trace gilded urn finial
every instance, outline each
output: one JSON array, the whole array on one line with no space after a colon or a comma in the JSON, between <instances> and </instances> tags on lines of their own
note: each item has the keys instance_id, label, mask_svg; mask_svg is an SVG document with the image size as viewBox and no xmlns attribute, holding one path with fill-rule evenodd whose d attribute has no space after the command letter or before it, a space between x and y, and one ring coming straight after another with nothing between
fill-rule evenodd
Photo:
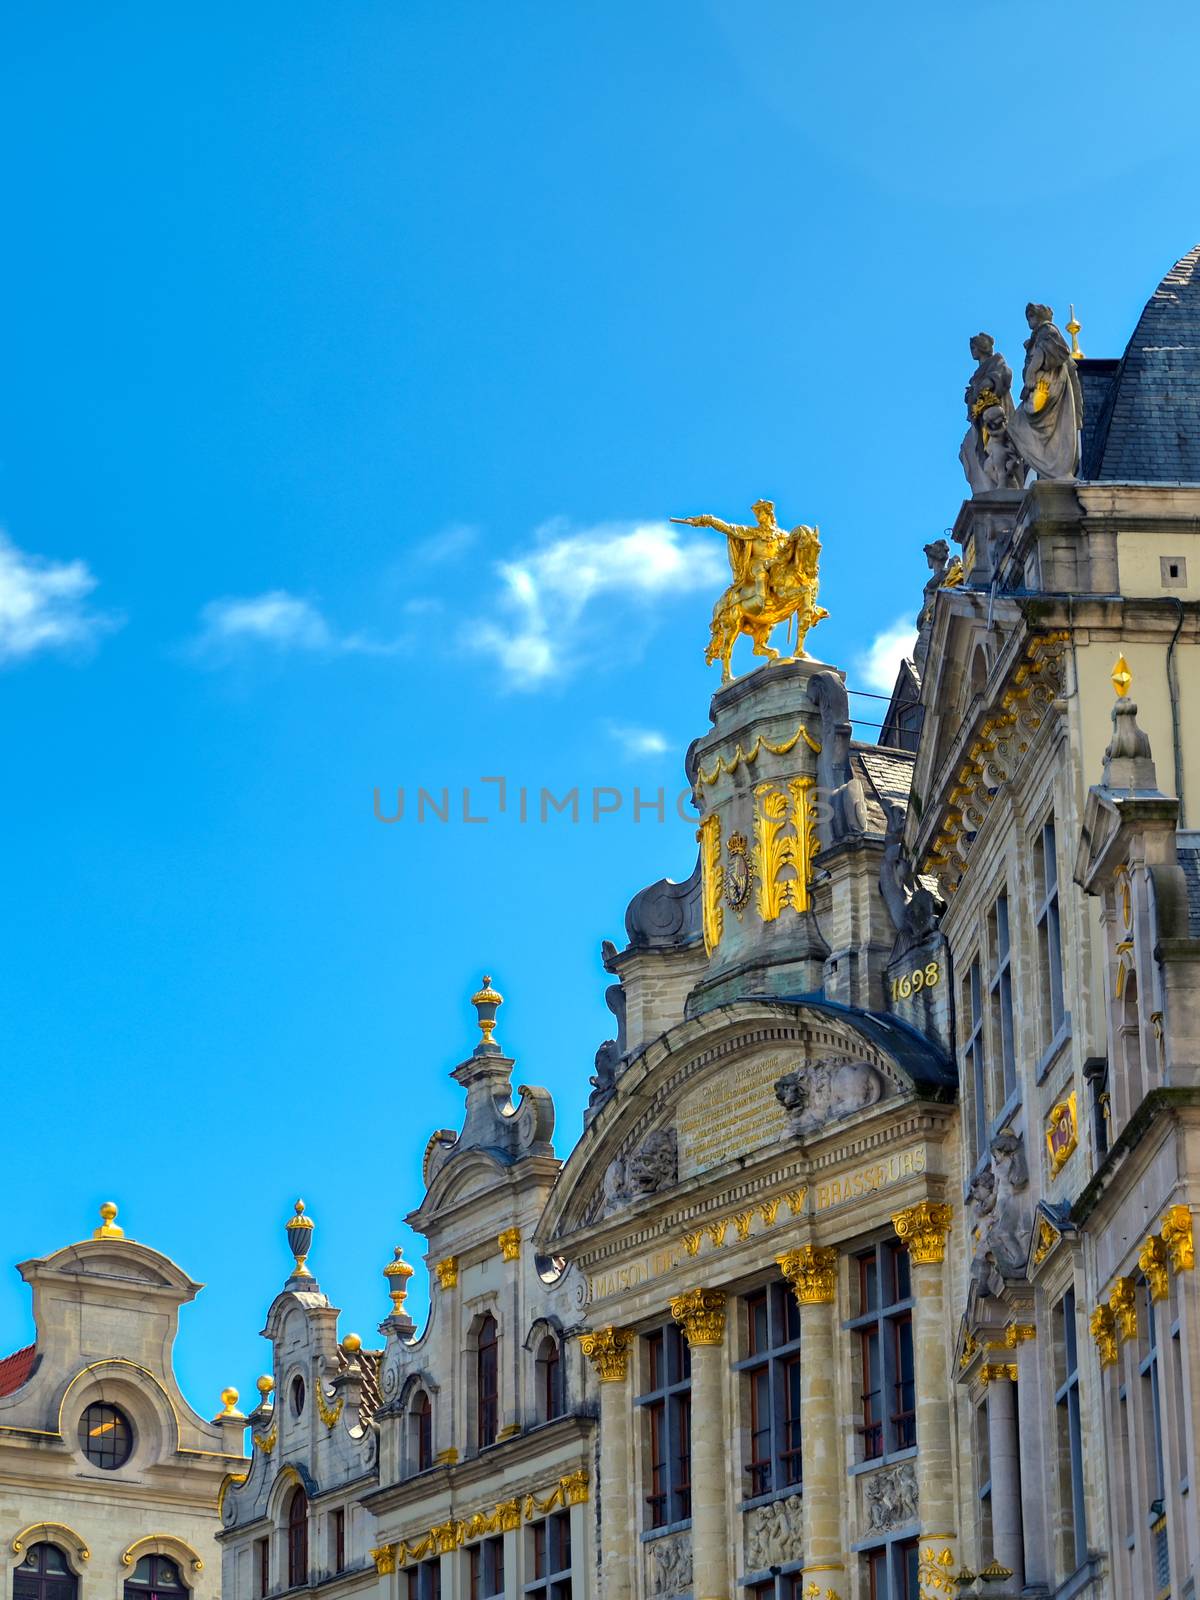
<instances>
[{"instance_id":1,"label":"gilded urn finial","mask_svg":"<svg viewBox=\"0 0 1200 1600\"><path fill-rule=\"evenodd\" d=\"M1118 658L1112 670L1111 678L1116 694L1120 698L1127 698L1132 681L1132 677L1127 660L1122 652Z\"/></svg>"},{"instance_id":2,"label":"gilded urn finial","mask_svg":"<svg viewBox=\"0 0 1200 1600\"><path fill-rule=\"evenodd\" d=\"M482 980L482 987L470 997L472 1005L476 1008L479 1028L482 1036L475 1053L498 1051L499 1047L493 1037L498 1009L503 1002L503 996L492 988L491 975L485 974Z\"/></svg>"},{"instance_id":3,"label":"gilded urn finial","mask_svg":"<svg viewBox=\"0 0 1200 1600\"><path fill-rule=\"evenodd\" d=\"M273 1377L269 1375L262 1375L257 1379L256 1386L261 1398L261 1404L265 1406L273 1404L272 1395L275 1386Z\"/></svg>"},{"instance_id":4,"label":"gilded urn finial","mask_svg":"<svg viewBox=\"0 0 1200 1600\"><path fill-rule=\"evenodd\" d=\"M123 1229L115 1223L115 1219L118 1214L118 1206L109 1200L100 1205L99 1211L103 1224L93 1232L93 1239L121 1239L125 1237Z\"/></svg>"},{"instance_id":5,"label":"gilded urn finial","mask_svg":"<svg viewBox=\"0 0 1200 1600\"><path fill-rule=\"evenodd\" d=\"M1078 336L1082 326L1076 318L1073 303L1069 308L1069 319L1064 327L1071 339L1071 350L1072 358L1076 361L1084 360L1084 353L1079 345Z\"/></svg>"},{"instance_id":6,"label":"gilded urn finial","mask_svg":"<svg viewBox=\"0 0 1200 1600\"><path fill-rule=\"evenodd\" d=\"M231 1418L241 1418L242 1414L236 1408L239 1397L239 1391L233 1387L227 1387L221 1391L221 1399L224 1408L220 1414L220 1419Z\"/></svg>"},{"instance_id":7,"label":"gilded urn finial","mask_svg":"<svg viewBox=\"0 0 1200 1600\"><path fill-rule=\"evenodd\" d=\"M295 1259L295 1269L292 1276L296 1278L311 1278L312 1274L306 1266L306 1260L311 1250L314 1221L305 1214L305 1202L299 1198L295 1204L293 1217L289 1219L285 1227L288 1244Z\"/></svg>"},{"instance_id":8,"label":"gilded urn finial","mask_svg":"<svg viewBox=\"0 0 1200 1600\"><path fill-rule=\"evenodd\" d=\"M394 1258L383 1270L392 1303L392 1315L403 1315L403 1306L408 1290L408 1280L414 1275L414 1268L402 1259L402 1249L398 1244L394 1249Z\"/></svg>"}]
</instances>

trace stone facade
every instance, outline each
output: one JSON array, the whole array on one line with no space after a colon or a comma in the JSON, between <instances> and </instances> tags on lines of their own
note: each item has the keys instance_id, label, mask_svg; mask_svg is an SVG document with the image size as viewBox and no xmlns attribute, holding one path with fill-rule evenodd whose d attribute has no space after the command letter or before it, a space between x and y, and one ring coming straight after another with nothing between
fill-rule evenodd
<instances>
[{"instance_id":1,"label":"stone facade","mask_svg":"<svg viewBox=\"0 0 1200 1600\"><path fill-rule=\"evenodd\" d=\"M218 1600L221 1584L217 1507L222 1492L245 1468L242 1439L245 1425L234 1390L226 1390L223 1410L210 1422L197 1415L181 1394L171 1366L179 1311L201 1288L163 1254L125 1237L115 1221L116 1208L106 1205L94 1237L18 1267L33 1292L36 1343L0 1362L0 1578L5 1596L42 1590L61 1600L137 1600L154 1583L197 1600Z\"/></svg>"}]
</instances>

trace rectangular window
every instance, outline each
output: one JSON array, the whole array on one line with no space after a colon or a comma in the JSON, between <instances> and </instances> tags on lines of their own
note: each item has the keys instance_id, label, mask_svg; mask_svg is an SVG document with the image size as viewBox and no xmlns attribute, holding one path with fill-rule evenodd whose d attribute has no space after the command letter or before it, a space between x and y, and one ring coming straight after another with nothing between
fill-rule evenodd
<instances>
[{"instance_id":1,"label":"rectangular window","mask_svg":"<svg viewBox=\"0 0 1200 1600\"><path fill-rule=\"evenodd\" d=\"M998 1058L1000 1073L999 1091L992 1114L997 1114L1016 1088L1016 1065L1008 892L1001 892L997 897L988 918L991 968L989 991L992 1026L992 1046Z\"/></svg>"},{"instance_id":2,"label":"rectangular window","mask_svg":"<svg viewBox=\"0 0 1200 1600\"><path fill-rule=\"evenodd\" d=\"M333 1569L336 1574L344 1571L346 1565L345 1554L345 1508L337 1508L331 1513L332 1531L332 1547Z\"/></svg>"},{"instance_id":3,"label":"rectangular window","mask_svg":"<svg viewBox=\"0 0 1200 1600\"><path fill-rule=\"evenodd\" d=\"M524 1586L524 1594L539 1600L572 1600L570 1514L566 1510L552 1514L529 1528L530 1552L529 1564L534 1580Z\"/></svg>"},{"instance_id":4,"label":"rectangular window","mask_svg":"<svg viewBox=\"0 0 1200 1600\"><path fill-rule=\"evenodd\" d=\"M407 1584L407 1600L440 1600L441 1592L441 1565L440 1558L433 1558L405 1568Z\"/></svg>"},{"instance_id":5,"label":"rectangular window","mask_svg":"<svg viewBox=\"0 0 1200 1600\"><path fill-rule=\"evenodd\" d=\"M919 1561L917 1540L905 1540L882 1546L865 1553L863 1559L867 1577L866 1592L870 1600L919 1600Z\"/></svg>"},{"instance_id":6,"label":"rectangular window","mask_svg":"<svg viewBox=\"0 0 1200 1600\"><path fill-rule=\"evenodd\" d=\"M964 1040L962 1051L961 1075L963 1083L969 1086L972 1099L974 1144L973 1157L978 1160L988 1149L988 1130L990 1110L988 1102L984 1030L983 985L980 959L977 954L973 959L963 982L961 1011Z\"/></svg>"},{"instance_id":7,"label":"rectangular window","mask_svg":"<svg viewBox=\"0 0 1200 1600\"><path fill-rule=\"evenodd\" d=\"M780 1573L773 1579L768 1579L745 1585L743 1590L746 1600L804 1600L802 1581L803 1575L801 1570Z\"/></svg>"},{"instance_id":8,"label":"rectangular window","mask_svg":"<svg viewBox=\"0 0 1200 1600\"><path fill-rule=\"evenodd\" d=\"M847 1326L857 1335L861 1407L862 1460L871 1460L915 1445L915 1377L909 1256L902 1245L889 1240L858 1256L858 1313Z\"/></svg>"},{"instance_id":9,"label":"rectangular window","mask_svg":"<svg viewBox=\"0 0 1200 1600\"><path fill-rule=\"evenodd\" d=\"M1041 829L1035 848L1035 909L1040 975L1041 1022L1043 1047L1048 1047L1061 1028L1065 1013L1062 968L1062 954L1055 824L1052 813Z\"/></svg>"},{"instance_id":10,"label":"rectangular window","mask_svg":"<svg viewBox=\"0 0 1200 1600\"><path fill-rule=\"evenodd\" d=\"M490 1600L504 1594L504 1542L502 1534L482 1540L468 1549L469 1586L469 1600Z\"/></svg>"},{"instance_id":11,"label":"rectangular window","mask_svg":"<svg viewBox=\"0 0 1200 1600\"><path fill-rule=\"evenodd\" d=\"M746 1492L748 1499L802 1483L800 1349L799 1310L794 1296L782 1280L744 1297L747 1357L737 1365L746 1375L749 1416L749 1456L745 1462Z\"/></svg>"},{"instance_id":12,"label":"rectangular window","mask_svg":"<svg viewBox=\"0 0 1200 1600\"><path fill-rule=\"evenodd\" d=\"M680 1328L673 1322L647 1335L642 1339L644 1376L647 1388L636 1400L642 1416L645 1471L646 1526L656 1528L691 1519L690 1463L691 1457L690 1400L690 1350Z\"/></svg>"},{"instance_id":13,"label":"rectangular window","mask_svg":"<svg viewBox=\"0 0 1200 1600\"><path fill-rule=\"evenodd\" d=\"M268 1538L260 1538L255 1541L256 1593L260 1599L270 1593L270 1542Z\"/></svg>"},{"instance_id":14,"label":"rectangular window","mask_svg":"<svg viewBox=\"0 0 1200 1600\"><path fill-rule=\"evenodd\" d=\"M1075 1293L1070 1288L1054 1309L1054 1339L1056 1426L1059 1496L1067 1542L1066 1572L1073 1572L1086 1556L1086 1528L1084 1520L1084 1490Z\"/></svg>"}]
</instances>

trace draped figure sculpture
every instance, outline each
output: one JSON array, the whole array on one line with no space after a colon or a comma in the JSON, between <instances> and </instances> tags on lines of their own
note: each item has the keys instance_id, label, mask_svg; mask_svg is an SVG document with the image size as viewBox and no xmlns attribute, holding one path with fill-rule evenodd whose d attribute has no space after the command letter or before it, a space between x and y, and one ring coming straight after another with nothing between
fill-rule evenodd
<instances>
[{"instance_id":1,"label":"draped figure sculpture","mask_svg":"<svg viewBox=\"0 0 1200 1600\"><path fill-rule=\"evenodd\" d=\"M1031 334L1025 345L1026 353L1021 401L1009 420L1008 432L1023 461L1041 477L1073 480L1079 468L1079 440L1083 414L1081 386L1069 342L1053 322L1052 308L1032 302L1025 308Z\"/></svg>"},{"instance_id":2,"label":"draped figure sculpture","mask_svg":"<svg viewBox=\"0 0 1200 1600\"><path fill-rule=\"evenodd\" d=\"M1012 460L1013 452L1004 448L1007 443L1007 424L1013 409L1011 395L1012 373L1003 355L995 351L993 336L980 332L970 339L970 351L978 364L967 383L964 396L968 419L968 429L960 448L959 457L973 495L997 488L1020 487L1024 470Z\"/></svg>"}]
</instances>

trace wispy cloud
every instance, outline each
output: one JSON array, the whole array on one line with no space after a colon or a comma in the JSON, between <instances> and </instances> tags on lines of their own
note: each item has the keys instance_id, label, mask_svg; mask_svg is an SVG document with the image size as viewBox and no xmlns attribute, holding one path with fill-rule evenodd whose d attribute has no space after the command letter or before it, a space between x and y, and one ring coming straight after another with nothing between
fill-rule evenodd
<instances>
[{"instance_id":1,"label":"wispy cloud","mask_svg":"<svg viewBox=\"0 0 1200 1600\"><path fill-rule=\"evenodd\" d=\"M715 591L727 577L724 543L718 539L683 535L671 523L612 523L577 530L560 520L538 529L533 547L521 556L499 564L501 621L487 620L474 624L467 635L470 644L496 657L510 687L529 691L576 669L590 652L595 614L602 602L646 606L654 600L700 590Z\"/></svg>"},{"instance_id":2,"label":"wispy cloud","mask_svg":"<svg viewBox=\"0 0 1200 1600\"><path fill-rule=\"evenodd\" d=\"M201 610L199 630L186 649L191 658L208 665L222 665L255 649L270 649L278 654L303 653L331 655L349 653L381 655L397 653L403 641L380 642L362 633L340 634L333 629L319 608L311 601L280 589L249 597L223 597L207 603Z\"/></svg>"},{"instance_id":3,"label":"wispy cloud","mask_svg":"<svg viewBox=\"0 0 1200 1600\"><path fill-rule=\"evenodd\" d=\"M607 728L611 736L622 748L625 754L632 756L648 756L664 754L670 747L669 742L663 734L655 730L610 723Z\"/></svg>"},{"instance_id":4,"label":"wispy cloud","mask_svg":"<svg viewBox=\"0 0 1200 1600\"><path fill-rule=\"evenodd\" d=\"M99 636L121 625L121 617L90 610L86 601L98 582L84 561L56 562L23 551L0 532L0 664L12 664L44 651L83 651L94 645Z\"/></svg>"},{"instance_id":5,"label":"wispy cloud","mask_svg":"<svg viewBox=\"0 0 1200 1600\"><path fill-rule=\"evenodd\" d=\"M917 635L910 618L900 618L877 634L867 649L858 655L855 662L857 677L869 688L881 694L891 694L903 659L912 655Z\"/></svg>"}]
</instances>

